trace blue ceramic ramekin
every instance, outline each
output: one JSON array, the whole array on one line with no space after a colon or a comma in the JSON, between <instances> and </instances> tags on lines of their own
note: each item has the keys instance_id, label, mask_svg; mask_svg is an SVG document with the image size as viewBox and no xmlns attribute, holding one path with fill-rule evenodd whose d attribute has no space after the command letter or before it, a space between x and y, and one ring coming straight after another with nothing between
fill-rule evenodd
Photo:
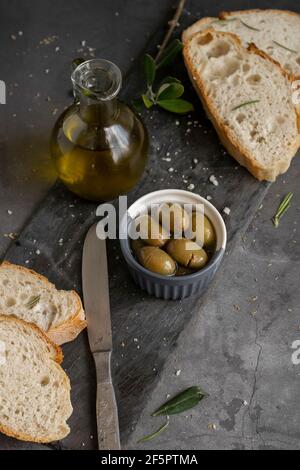
<instances>
[{"instance_id":1,"label":"blue ceramic ramekin","mask_svg":"<svg viewBox=\"0 0 300 470\"><path fill-rule=\"evenodd\" d=\"M211 282L220 264L226 248L227 234L225 224L218 210L209 202L204 198L198 195L188 191L175 189L170 189L152 192L142 197L135 202L128 208L127 215L123 217L120 226L120 234L128 234L129 225L145 208L149 208L151 204L158 204L166 202L170 202L182 204L203 204L205 214L210 220L214 227L216 235L216 250L213 256L207 265L202 269L190 275L167 277L151 272L139 264L133 255L130 248L130 241L128 237L120 238L121 249L131 274L136 283L149 294L164 299L181 299L193 295L199 295L203 294Z\"/></svg>"}]
</instances>

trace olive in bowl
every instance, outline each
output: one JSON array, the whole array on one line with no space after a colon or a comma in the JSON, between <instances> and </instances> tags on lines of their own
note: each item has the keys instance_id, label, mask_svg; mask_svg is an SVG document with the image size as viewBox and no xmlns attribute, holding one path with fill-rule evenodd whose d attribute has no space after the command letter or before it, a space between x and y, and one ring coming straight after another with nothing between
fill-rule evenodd
<instances>
[{"instance_id":1,"label":"olive in bowl","mask_svg":"<svg viewBox=\"0 0 300 470\"><path fill-rule=\"evenodd\" d=\"M204 226L201 226L201 222L197 224L197 216L196 212L193 212L192 217L192 229L196 234L196 238L197 240L201 239L203 247L208 247L212 248L215 244L216 240L215 231L213 226L211 222L206 215L203 215L202 221L203 225Z\"/></svg>"},{"instance_id":2,"label":"olive in bowl","mask_svg":"<svg viewBox=\"0 0 300 470\"><path fill-rule=\"evenodd\" d=\"M181 205L177 203L164 203L159 206L159 221L162 227L166 226L166 230L170 229L170 233L172 234L176 231L178 232L179 230L183 231L187 229L190 223L190 219L189 215Z\"/></svg>"},{"instance_id":3,"label":"olive in bowl","mask_svg":"<svg viewBox=\"0 0 300 470\"><path fill-rule=\"evenodd\" d=\"M207 264L208 260L208 256L204 249L199 246L198 244L193 241L189 240L185 238L179 239L173 239L168 242L166 246L166 252L177 262L182 266L187 268L196 269L201 269Z\"/></svg>"},{"instance_id":4,"label":"olive in bowl","mask_svg":"<svg viewBox=\"0 0 300 470\"><path fill-rule=\"evenodd\" d=\"M221 262L225 251L227 234L224 222L220 214L215 207L204 198L196 194L182 190L170 189L152 192L140 198L129 207L126 215L122 218L120 226L120 233L124 234L120 239L121 250L131 274L136 283L149 294L160 298L177 300L193 295L201 295L209 286ZM160 264L158 273L149 269L150 265L145 262L150 260L145 255L150 250L144 250L143 264L137 252L145 247L152 247L143 240L130 240L132 222L145 210L149 210L155 204L170 204L170 202L182 206L187 203L195 207L198 203L203 205L205 215L212 225L214 232L214 245L200 247L197 245L196 255L202 254L198 266L203 265L200 269L192 267L194 259L188 258L183 258L180 251L180 259L177 252L167 252L174 249L173 241L177 242L181 239L174 239L173 234L169 233L169 240L165 241L163 245L156 247L171 257L176 266L176 271L172 274L171 264L167 269L167 273L162 274ZM206 253L207 257L199 249ZM188 243L193 242L188 239Z\"/></svg>"},{"instance_id":5,"label":"olive in bowl","mask_svg":"<svg viewBox=\"0 0 300 470\"><path fill-rule=\"evenodd\" d=\"M140 230L141 236L145 243L152 246L161 247L165 244L168 239L169 239L168 234L165 229L161 225L161 224L148 214L144 214L140 216L135 220L135 227Z\"/></svg>"},{"instance_id":6,"label":"olive in bowl","mask_svg":"<svg viewBox=\"0 0 300 470\"><path fill-rule=\"evenodd\" d=\"M177 269L176 263L172 257L168 255L165 251L160 248L156 246L145 245L140 239L136 240L132 240L131 245L133 251L136 257L141 264L143 266L151 272L160 274L166 276L170 276L174 275Z\"/></svg>"}]
</instances>

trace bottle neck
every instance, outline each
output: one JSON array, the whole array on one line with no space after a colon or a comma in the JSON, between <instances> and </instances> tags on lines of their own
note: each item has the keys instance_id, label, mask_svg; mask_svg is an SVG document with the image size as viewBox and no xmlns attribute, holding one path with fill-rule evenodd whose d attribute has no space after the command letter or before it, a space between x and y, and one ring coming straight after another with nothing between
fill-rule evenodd
<instances>
[{"instance_id":1,"label":"bottle neck","mask_svg":"<svg viewBox=\"0 0 300 470\"><path fill-rule=\"evenodd\" d=\"M90 98L81 93L79 97L79 111L82 119L90 125L96 126L103 127L110 125L116 118L118 113L118 100L115 98L105 101L99 101L95 99Z\"/></svg>"},{"instance_id":2,"label":"bottle neck","mask_svg":"<svg viewBox=\"0 0 300 470\"><path fill-rule=\"evenodd\" d=\"M116 118L118 111L118 105L117 96L121 86L122 77L119 68L114 64L108 61L99 59L94 59L84 62L77 66L71 77L73 83L75 100L79 102L80 113L83 120L94 126L107 126Z\"/></svg>"}]
</instances>

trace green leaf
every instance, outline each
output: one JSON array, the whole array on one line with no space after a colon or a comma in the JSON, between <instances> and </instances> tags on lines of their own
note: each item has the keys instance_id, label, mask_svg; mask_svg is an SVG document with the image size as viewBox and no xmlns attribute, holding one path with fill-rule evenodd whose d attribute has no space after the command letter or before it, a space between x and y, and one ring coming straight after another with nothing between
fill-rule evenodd
<instances>
[{"instance_id":1,"label":"green leaf","mask_svg":"<svg viewBox=\"0 0 300 470\"><path fill-rule=\"evenodd\" d=\"M137 112L141 112L142 111L143 103L143 99L141 98L136 99L132 100L132 105Z\"/></svg>"},{"instance_id":2,"label":"green leaf","mask_svg":"<svg viewBox=\"0 0 300 470\"><path fill-rule=\"evenodd\" d=\"M159 85L160 86L164 85L162 84L171 83L179 83L180 85L181 81L180 80L174 77L170 76L166 76L166 77L162 79Z\"/></svg>"},{"instance_id":3,"label":"green leaf","mask_svg":"<svg viewBox=\"0 0 300 470\"><path fill-rule=\"evenodd\" d=\"M176 83L164 83L159 89L157 93L157 100L166 100L179 98L184 92L184 88L182 84Z\"/></svg>"},{"instance_id":4,"label":"green leaf","mask_svg":"<svg viewBox=\"0 0 300 470\"><path fill-rule=\"evenodd\" d=\"M176 39L165 49L165 50L160 58L160 59L156 65L157 70L158 69L165 66L170 65L181 51L183 49L183 45L180 40Z\"/></svg>"},{"instance_id":5,"label":"green leaf","mask_svg":"<svg viewBox=\"0 0 300 470\"><path fill-rule=\"evenodd\" d=\"M202 399L206 397L206 396L201 390L198 386L192 386L174 397L159 408L151 416L169 415L181 413L196 406Z\"/></svg>"},{"instance_id":6,"label":"green leaf","mask_svg":"<svg viewBox=\"0 0 300 470\"><path fill-rule=\"evenodd\" d=\"M146 54L144 58L143 67L147 85L149 88L153 83L155 78L156 68L155 62L151 55L147 54Z\"/></svg>"},{"instance_id":7,"label":"green leaf","mask_svg":"<svg viewBox=\"0 0 300 470\"><path fill-rule=\"evenodd\" d=\"M166 110L174 113L183 114L190 112L194 110L192 103L182 99L167 99L165 100L158 100L157 103L160 107Z\"/></svg>"},{"instance_id":8,"label":"green leaf","mask_svg":"<svg viewBox=\"0 0 300 470\"><path fill-rule=\"evenodd\" d=\"M153 433L138 440L138 443L146 442L151 440L158 436L164 431L166 430L169 424L169 419L165 424L161 426L158 430Z\"/></svg>"},{"instance_id":9,"label":"green leaf","mask_svg":"<svg viewBox=\"0 0 300 470\"><path fill-rule=\"evenodd\" d=\"M149 109L153 106L154 102L150 100L146 94L143 94L142 97L142 99L146 108Z\"/></svg>"}]
</instances>

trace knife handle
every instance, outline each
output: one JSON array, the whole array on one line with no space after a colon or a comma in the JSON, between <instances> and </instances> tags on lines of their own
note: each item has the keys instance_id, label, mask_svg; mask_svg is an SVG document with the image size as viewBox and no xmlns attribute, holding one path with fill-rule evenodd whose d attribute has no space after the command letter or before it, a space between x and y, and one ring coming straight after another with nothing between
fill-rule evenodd
<instances>
[{"instance_id":1,"label":"knife handle","mask_svg":"<svg viewBox=\"0 0 300 470\"><path fill-rule=\"evenodd\" d=\"M98 440L98 446L99 450L120 450L120 445L119 428L117 407L114 390L111 378L110 362L111 352L103 352L99 353L95 353L94 356L97 374L97 386L96 409L97 420Z\"/></svg>"}]
</instances>

